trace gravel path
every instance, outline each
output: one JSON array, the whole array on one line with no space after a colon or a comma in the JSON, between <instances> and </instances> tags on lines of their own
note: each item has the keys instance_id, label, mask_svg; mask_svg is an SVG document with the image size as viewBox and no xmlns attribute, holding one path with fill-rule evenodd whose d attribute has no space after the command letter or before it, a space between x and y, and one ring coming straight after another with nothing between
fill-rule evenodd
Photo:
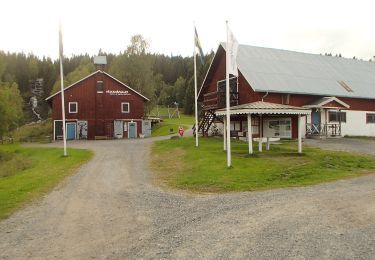
<instances>
[{"instance_id":1,"label":"gravel path","mask_svg":"<svg viewBox=\"0 0 375 260\"><path fill-rule=\"evenodd\" d=\"M108 258L113 259L198 259L234 259L374 259L375 251L375 175L372 175L304 188L283 189L262 192L234 193L215 195L196 195L166 191L152 185L147 167L151 139L137 140L69 142L70 146L85 147L95 150L96 154L93 160L84 166L80 170L42 200L19 211L8 219L0 222L0 258L9 259L49 258L68 259Z\"/></svg>"}]
</instances>

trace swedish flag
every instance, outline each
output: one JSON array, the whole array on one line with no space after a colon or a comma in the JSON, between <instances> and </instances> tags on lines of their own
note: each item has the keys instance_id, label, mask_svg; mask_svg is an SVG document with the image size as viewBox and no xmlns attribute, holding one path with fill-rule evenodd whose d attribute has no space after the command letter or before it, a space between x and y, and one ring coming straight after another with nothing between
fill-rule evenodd
<instances>
[{"instance_id":1,"label":"swedish flag","mask_svg":"<svg viewBox=\"0 0 375 260\"><path fill-rule=\"evenodd\" d=\"M197 53L200 57L201 64L204 65L204 60L203 58L204 56L200 42L196 28L195 29L195 47L197 51Z\"/></svg>"}]
</instances>

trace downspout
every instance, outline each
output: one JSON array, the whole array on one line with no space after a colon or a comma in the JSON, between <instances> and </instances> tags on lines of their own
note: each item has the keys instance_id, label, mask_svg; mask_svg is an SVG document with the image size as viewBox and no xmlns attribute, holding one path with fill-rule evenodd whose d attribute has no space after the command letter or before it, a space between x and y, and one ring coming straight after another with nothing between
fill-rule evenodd
<instances>
[{"instance_id":1,"label":"downspout","mask_svg":"<svg viewBox=\"0 0 375 260\"><path fill-rule=\"evenodd\" d=\"M265 95L261 98L262 103L264 99L264 98L268 96L269 92L267 91Z\"/></svg>"}]
</instances>

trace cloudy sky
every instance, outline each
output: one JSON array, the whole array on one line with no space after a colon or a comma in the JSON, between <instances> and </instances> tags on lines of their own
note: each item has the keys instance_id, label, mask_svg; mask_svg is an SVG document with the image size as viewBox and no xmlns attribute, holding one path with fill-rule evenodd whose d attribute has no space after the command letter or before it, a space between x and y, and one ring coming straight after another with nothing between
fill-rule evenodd
<instances>
[{"instance_id":1,"label":"cloudy sky","mask_svg":"<svg viewBox=\"0 0 375 260\"><path fill-rule=\"evenodd\" d=\"M57 58L58 52L58 22L62 20L64 40L64 50L66 55L85 53L96 54L101 47L106 52L118 53L126 48L132 35L140 34L150 41L152 52L185 56L193 54L193 23L195 22L204 51L216 50L219 42L226 40L225 21L228 20L230 27L240 44L277 48L313 53L341 53L346 57L356 57L368 59L375 55L375 2L364 0L347 1L343 0L291 0L273 1L233 0L229 1L189 0L131 0L48 0L1 0L0 31L0 50L9 51L18 51Z\"/></svg>"}]
</instances>

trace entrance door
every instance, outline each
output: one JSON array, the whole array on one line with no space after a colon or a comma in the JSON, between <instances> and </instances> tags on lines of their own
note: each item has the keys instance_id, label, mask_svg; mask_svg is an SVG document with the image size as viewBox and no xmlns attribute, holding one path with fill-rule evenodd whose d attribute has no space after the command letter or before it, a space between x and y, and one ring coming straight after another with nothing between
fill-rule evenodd
<instances>
[{"instance_id":1,"label":"entrance door","mask_svg":"<svg viewBox=\"0 0 375 260\"><path fill-rule=\"evenodd\" d=\"M124 132L123 125L123 121L121 120L114 120L114 137L119 139L122 138L123 138L123 130Z\"/></svg>"},{"instance_id":2,"label":"entrance door","mask_svg":"<svg viewBox=\"0 0 375 260\"><path fill-rule=\"evenodd\" d=\"M312 122L312 133L315 134L319 134L321 131L321 112L319 111L313 110L311 114Z\"/></svg>"},{"instance_id":3,"label":"entrance door","mask_svg":"<svg viewBox=\"0 0 375 260\"><path fill-rule=\"evenodd\" d=\"M74 123L68 123L66 124L67 132L67 140L75 140L76 138L76 124Z\"/></svg>"},{"instance_id":4,"label":"entrance door","mask_svg":"<svg viewBox=\"0 0 375 260\"><path fill-rule=\"evenodd\" d=\"M137 137L136 122L129 122L128 125L128 138L135 138Z\"/></svg>"}]
</instances>

